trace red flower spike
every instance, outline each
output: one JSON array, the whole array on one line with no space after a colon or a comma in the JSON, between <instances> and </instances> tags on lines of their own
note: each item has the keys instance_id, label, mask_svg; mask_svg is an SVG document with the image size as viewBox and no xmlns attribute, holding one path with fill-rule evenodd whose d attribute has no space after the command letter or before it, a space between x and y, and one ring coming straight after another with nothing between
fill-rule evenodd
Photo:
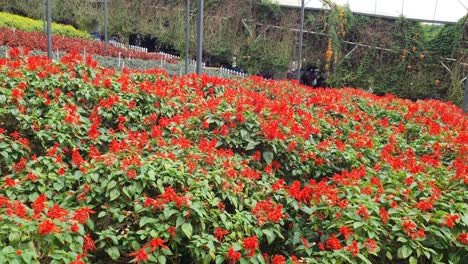
<instances>
[{"instance_id":1,"label":"red flower spike","mask_svg":"<svg viewBox=\"0 0 468 264\"><path fill-rule=\"evenodd\" d=\"M240 253L235 251L232 247L230 247L227 253L227 258L229 262L229 264L233 264L237 262L241 259L241 255Z\"/></svg>"}]
</instances>

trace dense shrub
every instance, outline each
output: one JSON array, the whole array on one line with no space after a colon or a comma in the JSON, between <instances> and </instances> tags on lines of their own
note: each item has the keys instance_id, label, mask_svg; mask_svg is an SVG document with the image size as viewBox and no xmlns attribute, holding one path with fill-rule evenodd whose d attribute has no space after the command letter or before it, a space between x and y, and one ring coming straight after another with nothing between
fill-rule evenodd
<instances>
[{"instance_id":1,"label":"dense shrub","mask_svg":"<svg viewBox=\"0 0 468 264\"><path fill-rule=\"evenodd\" d=\"M456 106L438 101L411 102L389 96L379 97L354 89L309 90L294 83L269 81L253 77L241 80L231 80L195 75L170 77L162 70L116 72L97 66L91 59L81 62L78 54L65 55L58 64L38 57L23 58L17 49L12 49L8 60L0 59L0 132L0 222L0 256L5 262L78 263L166 262L173 263L391 263L464 263L468 252L468 206L466 202L468 178L468 120Z\"/></svg>"},{"instance_id":2,"label":"dense shrub","mask_svg":"<svg viewBox=\"0 0 468 264\"><path fill-rule=\"evenodd\" d=\"M37 20L26 17L11 14L3 12L0 12L0 27L1 27L30 32L43 32L43 20ZM52 23L52 34L60 36L73 37L89 39L90 35L86 32L81 31L69 25L58 24L56 23Z\"/></svg>"}]
</instances>

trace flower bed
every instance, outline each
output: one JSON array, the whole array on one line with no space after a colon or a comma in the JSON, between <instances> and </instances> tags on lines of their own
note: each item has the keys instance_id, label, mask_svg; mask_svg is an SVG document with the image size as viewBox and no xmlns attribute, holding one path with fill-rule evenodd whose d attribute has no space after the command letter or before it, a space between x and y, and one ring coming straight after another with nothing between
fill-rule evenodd
<instances>
[{"instance_id":1,"label":"flower bed","mask_svg":"<svg viewBox=\"0 0 468 264\"><path fill-rule=\"evenodd\" d=\"M37 20L26 17L21 16L3 12L0 12L0 28L8 28L12 29L25 31L30 32L43 32L43 20ZM73 37L89 39L91 37L87 32L81 31L69 25L65 25L56 23L52 23L52 33L55 35L70 37Z\"/></svg>"},{"instance_id":2,"label":"flower bed","mask_svg":"<svg viewBox=\"0 0 468 264\"><path fill-rule=\"evenodd\" d=\"M115 72L105 68L100 68L89 58L86 63L80 62L78 53L64 56L61 63L51 63L40 57L22 58L18 50L12 49L9 60L0 59L0 132L0 169L2 174L0 194L0 256L5 262L76 263L120 263L124 262L195 263L425 263L464 263L468 254L468 206L466 202L468 178L468 118L454 105L437 101L410 102L389 96L379 97L354 89L310 90L293 83L269 81L254 77L240 80L230 80L204 76L169 77L161 70Z\"/></svg>"},{"instance_id":3,"label":"flower bed","mask_svg":"<svg viewBox=\"0 0 468 264\"><path fill-rule=\"evenodd\" d=\"M176 63L175 60L166 58L158 54L141 52L128 49L118 48L108 45L108 51L106 52L104 47L104 43L81 38L75 38L59 36L54 35L52 41L53 51L68 52L75 50L89 54L116 57L120 56L123 58L133 58L147 60L164 60L171 63ZM38 50L47 51L47 35L37 32L27 32L19 30L13 30L6 28L0 28L0 45L3 45L13 47L20 46L34 50Z\"/></svg>"}]
</instances>

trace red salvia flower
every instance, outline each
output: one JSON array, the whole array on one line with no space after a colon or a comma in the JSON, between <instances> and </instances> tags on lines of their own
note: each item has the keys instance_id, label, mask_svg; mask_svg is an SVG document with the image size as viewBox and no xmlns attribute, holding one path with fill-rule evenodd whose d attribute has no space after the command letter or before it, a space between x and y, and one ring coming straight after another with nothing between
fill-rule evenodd
<instances>
[{"instance_id":1,"label":"red salvia flower","mask_svg":"<svg viewBox=\"0 0 468 264\"><path fill-rule=\"evenodd\" d=\"M338 250L343 248L343 247L338 239L337 239L335 234L332 234L332 236L328 238L325 244L326 244L326 248L332 250Z\"/></svg>"},{"instance_id":2,"label":"red salvia flower","mask_svg":"<svg viewBox=\"0 0 468 264\"><path fill-rule=\"evenodd\" d=\"M347 247L347 250L351 252L354 257L356 257L359 253L359 247L357 241L353 241L352 244Z\"/></svg>"},{"instance_id":3,"label":"red salvia flower","mask_svg":"<svg viewBox=\"0 0 468 264\"><path fill-rule=\"evenodd\" d=\"M176 228L174 226L170 226L167 231L169 234L170 232L171 237L174 237L172 238L176 237L176 232L175 234Z\"/></svg>"},{"instance_id":4,"label":"red salvia flower","mask_svg":"<svg viewBox=\"0 0 468 264\"><path fill-rule=\"evenodd\" d=\"M129 256L135 257L134 262L134 263L138 263L142 261L146 261L149 260L149 257L147 253L146 253L144 248L141 248L139 251L135 252L129 254Z\"/></svg>"},{"instance_id":5,"label":"red salvia flower","mask_svg":"<svg viewBox=\"0 0 468 264\"><path fill-rule=\"evenodd\" d=\"M75 148L72 152L72 163L77 167L79 167L83 162L84 164L84 160L81 156L78 149Z\"/></svg>"},{"instance_id":6,"label":"red salvia flower","mask_svg":"<svg viewBox=\"0 0 468 264\"><path fill-rule=\"evenodd\" d=\"M244 239L243 244L244 249L249 250L248 256L253 256L255 255L255 251L258 247L258 240L256 236L252 236L254 237L249 237Z\"/></svg>"},{"instance_id":7,"label":"red salvia flower","mask_svg":"<svg viewBox=\"0 0 468 264\"><path fill-rule=\"evenodd\" d=\"M48 217L52 219L56 219L63 220L64 217L68 215L69 212L68 211L61 208L58 204L54 204L54 206L48 210L47 214L47 218Z\"/></svg>"},{"instance_id":8,"label":"red salvia flower","mask_svg":"<svg viewBox=\"0 0 468 264\"><path fill-rule=\"evenodd\" d=\"M371 253L375 251L378 247L375 240L368 238L364 244L364 245L367 249L368 252Z\"/></svg>"},{"instance_id":9,"label":"red salvia flower","mask_svg":"<svg viewBox=\"0 0 468 264\"><path fill-rule=\"evenodd\" d=\"M363 220L368 220L370 218L370 214L367 209L364 205L359 205L359 209L355 213L363 218Z\"/></svg>"},{"instance_id":10,"label":"red salvia flower","mask_svg":"<svg viewBox=\"0 0 468 264\"><path fill-rule=\"evenodd\" d=\"M407 233L408 236L410 236L410 233L413 231L411 230L417 227L416 224L415 224L411 221L406 221L402 223L402 226Z\"/></svg>"},{"instance_id":11,"label":"red salvia flower","mask_svg":"<svg viewBox=\"0 0 468 264\"><path fill-rule=\"evenodd\" d=\"M422 211L428 211L432 210L434 205L432 201L430 200L422 200L416 204L415 207Z\"/></svg>"},{"instance_id":12,"label":"red salvia flower","mask_svg":"<svg viewBox=\"0 0 468 264\"><path fill-rule=\"evenodd\" d=\"M44 235L44 236L50 233L54 233L59 231L59 229L60 228L56 227L55 223L49 220L46 220L42 222L38 225L38 227L39 228L38 232L40 235Z\"/></svg>"},{"instance_id":13,"label":"red salvia flower","mask_svg":"<svg viewBox=\"0 0 468 264\"><path fill-rule=\"evenodd\" d=\"M458 241L463 244L468 245L468 233L466 233L462 232L457 238Z\"/></svg>"},{"instance_id":14,"label":"red salvia flower","mask_svg":"<svg viewBox=\"0 0 468 264\"><path fill-rule=\"evenodd\" d=\"M455 214L456 215L446 214L444 217L445 221L445 225L451 229L452 228L453 228L455 222L460 218L459 215Z\"/></svg>"},{"instance_id":15,"label":"red salvia flower","mask_svg":"<svg viewBox=\"0 0 468 264\"><path fill-rule=\"evenodd\" d=\"M167 241L159 238L154 238L144 246L144 248L149 247L151 247L150 251L152 252L156 250L159 247L164 249L168 249L168 247L164 245Z\"/></svg>"},{"instance_id":16,"label":"red salvia flower","mask_svg":"<svg viewBox=\"0 0 468 264\"><path fill-rule=\"evenodd\" d=\"M283 217L282 210L283 206L280 204L273 203L269 198L266 200L258 202L252 210L252 214L256 217L259 225L262 226L268 221L270 221L274 223L278 223L281 219Z\"/></svg>"},{"instance_id":17,"label":"red salvia flower","mask_svg":"<svg viewBox=\"0 0 468 264\"><path fill-rule=\"evenodd\" d=\"M217 229L215 231L215 237L218 241L222 241L224 236L230 233L226 230L221 229L223 228L217 227Z\"/></svg>"},{"instance_id":18,"label":"red salvia flower","mask_svg":"<svg viewBox=\"0 0 468 264\"><path fill-rule=\"evenodd\" d=\"M237 262L241 259L241 255L240 253L235 251L232 247L230 247L227 253L227 258L229 262L229 264L233 264Z\"/></svg>"},{"instance_id":19,"label":"red salvia flower","mask_svg":"<svg viewBox=\"0 0 468 264\"><path fill-rule=\"evenodd\" d=\"M89 218L90 214L94 214L95 212L88 207L84 207L84 208L77 209L74 214L73 219L77 221L82 224L86 223L86 220Z\"/></svg>"},{"instance_id":20,"label":"red salvia flower","mask_svg":"<svg viewBox=\"0 0 468 264\"><path fill-rule=\"evenodd\" d=\"M280 255L275 255L272 260L272 264L286 264L286 260L284 256Z\"/></svg>"},{"instance_id":21,"label":"red salvia flower","mask_svg":"<svg viewBox=\"0 0 468 264\"><path fill-rule=\"evenodd\" d=\"M341 235L343 235L346 241L347 239L348 241L349 236L354 234L353 233L352 228L351 228L347 226L342 226L339 231Z\"/></svg>"},{"instance_id":22,"label":"red salvia flower","mask_svg":"<svg viewBox=\"0 0 468 264\"><path fill-rule=\"evenodd\" d=\"M89 233L87 235L83 237L83 252L90 252L94 251L96 247L94 242Z\"/></svg>"},{"instance_id":23,"label":"red salvia flower","mask_svg":"<svg viewBox=\"0 0 468 264\"><path fill-rule=\"evenodd\" d=\"M389 216L388 211L385 211L387 210L383 207L381 207L379 212L381 219L384 224L386 224L389 219Z\"/></svg>"}]
</instances>

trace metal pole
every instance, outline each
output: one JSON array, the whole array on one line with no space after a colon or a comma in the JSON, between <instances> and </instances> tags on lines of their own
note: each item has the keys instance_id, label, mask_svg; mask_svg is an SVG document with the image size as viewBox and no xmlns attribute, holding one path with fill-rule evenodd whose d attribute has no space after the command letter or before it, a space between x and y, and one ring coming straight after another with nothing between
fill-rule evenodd
<instances>
[{"instance_id":1,"label":"metal pole","mask_svg":"<svg viewBox=\"0 0 468 264\"><path fill-rule=\"evenodd\" d=\"M468 114L468 75L467 75L464 80L463 85L464 83L464 97L462 105L462 109L464 114Z\"/></svg>"},{"instance_id":2,"label":"metal pole","mask_svg":"<svg viewBox=\"0 0 468 264\"><path fill-rule=\"evenodd\" d=\"M436 0L434 11L433 16L433 20L435 20L435 18L438 6L438 0Z\"/></svg>"},{"instance_id":3,"label":"metal pole","mask_svg":"<svg viewBox=\"0 0 468 264\"><path fill-rule=\"evenodd\" d=\"M47 18L47 0L43 0L42 2L43 16L43 30L44 34L47 34L47 22L46 24Z\"/></svg>"},{"instance_id":4,"label":"metal pole","mask_svg":"<svg viewBox=\"0 0 468 264\"><path fill-rule=\"evenodd\" d=\"M52 37L51 26L52 22L51 15L51 0L47 0L47 44L48 48L47 55L49 60L53 59L52 58Z\"/></svg>"},{"instance_id":5,"label":"metal pole","mask_svg":"<svg viewBox=\"0 0 468 264\"><path fill-rule=\"evenodd\" d=\"M105 0L104 3L104 22L105 40L105 51L107 54L108 46L108 0Z\"/></svg>"},{"instance_id":6,"label":"metal pole","mask_svg":"<svg viewBox=\"0 0 468 264\"><path fill-rule=\"evenodd\" d=\"M402 0L401 14L401 16L404 16L404 6L405 0Z\"/></svg>"},{"instance_id":7,"label":"metal pole","mask_svg":"<svg viewBox=\"0 0 468 264\"><path fill-rule=\"evenodd\" d=\"M203 13L204 1L202 0L198 0L198 19L197 24L198 28L197 29L198 33L197 54L197 58L196 73L201 75L202 71L202 62L203 42Z\"/></svg>"},{"instance_id":8,"label":"metal pole","mask_svg":"<svg viewBox=\"0 0 468 264\"><path fill-rule=\"evenodd\" d=\"M189 60L189 53L190 35L190 0L186 0L186 25L185 48L185 74L188 74Z\"/></svg>"},{"instance_id":9,"label":"metal pole","mask_svg":"<svg viewBox=\"0 0 468 264\"><path fill-rule=\"evenodd\" d=\"M305 0L302 0L301 3L301 8L300 27L299 39L298 58L298 63L297 78L299 82L301 77L302 59L302 51L303 41L304 15L305 4Z\"/></svg>"}]
</instances>

